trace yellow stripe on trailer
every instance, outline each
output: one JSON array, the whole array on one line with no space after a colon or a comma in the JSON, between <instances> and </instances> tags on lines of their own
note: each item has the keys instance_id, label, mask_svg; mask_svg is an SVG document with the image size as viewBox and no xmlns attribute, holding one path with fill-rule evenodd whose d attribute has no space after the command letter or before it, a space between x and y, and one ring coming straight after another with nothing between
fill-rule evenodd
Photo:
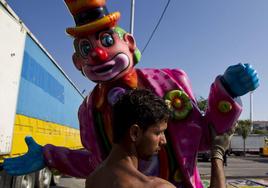
<instances>
[{"instance_id":1,"label":"yellow stripe on trailer","mask_svg":"<svg viewBox=\"0 0 268 188\"><path fill-rule=\"evenodd\" d=\"M79 149L83 148L80 138L80 130L72 128L62 125L33 118L22 115L17 114L15 119L15 123L13 137L12 148L11 153L7 156L2 157L13 157L21 155L27 152L27 146L23 139L27 136L32 136L37 143L41 145L52 144L56 146L62 146L67 147L73 149ZM0 161L1 163L3 159L1 156Z\"/></svg>"}]
</instances>

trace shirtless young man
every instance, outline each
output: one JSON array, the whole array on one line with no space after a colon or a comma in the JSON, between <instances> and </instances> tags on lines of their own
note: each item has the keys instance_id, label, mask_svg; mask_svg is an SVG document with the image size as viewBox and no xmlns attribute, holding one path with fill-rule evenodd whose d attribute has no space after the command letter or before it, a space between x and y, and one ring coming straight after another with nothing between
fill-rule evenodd
<instances>
[{"instance_id":1,"label":"shirtless young man","mask_svg":"<svg viewBox=\"0 0 268 188\"><path fill-rule=\"evenodd\" d=\"M114 144L110 153L106 160L86 179L86 188L144 188L142 187L151 188L173 188L174 186L166 180L156 177L150 177L145 175L138 171L138 163L139 159L150 160L153 155L157 154L161 147L166 144L166 140L164 132L167 128L167 122L169 115L169 111L163 100L149 91L137 89L126 93L121 97L113 107L114 128L113 133Z\"/></svg>"}]
</instances>

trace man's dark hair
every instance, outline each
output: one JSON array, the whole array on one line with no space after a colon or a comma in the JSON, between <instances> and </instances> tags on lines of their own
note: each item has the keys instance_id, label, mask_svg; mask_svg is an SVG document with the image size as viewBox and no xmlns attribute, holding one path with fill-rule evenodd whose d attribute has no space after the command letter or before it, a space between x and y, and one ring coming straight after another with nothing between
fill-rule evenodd
<instances>
[{"instance_id":1,"label":"man's dark hair","mask_svg":"<svg viewBox=\"0 0 268 188\"><path fill-rule=\"evenodd\" d=\"M131 126L131 125L136 124L144 131L146 131L148 127L159 122L163 121L167 121L170 113L168 108L163 99L153 93L149 90L143 89L137 89L128 91L120 97L113 107L113 143L120 143L124 138L126 133Z\"/></svg>"}]
</instances>

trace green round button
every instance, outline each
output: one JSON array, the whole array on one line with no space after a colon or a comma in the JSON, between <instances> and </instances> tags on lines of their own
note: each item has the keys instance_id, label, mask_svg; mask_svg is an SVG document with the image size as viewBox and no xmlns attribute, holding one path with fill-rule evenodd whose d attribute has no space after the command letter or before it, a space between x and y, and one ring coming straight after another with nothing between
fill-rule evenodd
<instances>
[{"instance_id":1,"label":"green round button","mask_svg":"<svg viewBox=\"0 0 268 188\"><path fill-rule=\"evenodd\" d=\"M232 109L232 104L230 102L226 101L220 101L218 105L218 108L220 112L225 113L230 112Z\"/></svg>"}]
</instances>

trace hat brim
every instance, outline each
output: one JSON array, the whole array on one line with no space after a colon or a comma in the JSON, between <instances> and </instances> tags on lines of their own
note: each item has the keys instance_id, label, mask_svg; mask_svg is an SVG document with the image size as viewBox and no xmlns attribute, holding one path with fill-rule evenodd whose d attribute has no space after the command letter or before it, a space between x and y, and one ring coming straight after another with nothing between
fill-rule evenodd
<instances>
[{"instance_id":1,"label":"hat brim","mask_svg":"<svg viewBox=\"0 0 268 188\"><path fill-rule=\"evenodd\" d=\"M73 37L84 37L88 35L99 31L103 29L113 27L117 25L117 22L120 18L120 12L114 12L107 15L102 18L84 25L75 27L69 28L66 29L67 34L68 34Z\"/></svg>"}]
</instances>

